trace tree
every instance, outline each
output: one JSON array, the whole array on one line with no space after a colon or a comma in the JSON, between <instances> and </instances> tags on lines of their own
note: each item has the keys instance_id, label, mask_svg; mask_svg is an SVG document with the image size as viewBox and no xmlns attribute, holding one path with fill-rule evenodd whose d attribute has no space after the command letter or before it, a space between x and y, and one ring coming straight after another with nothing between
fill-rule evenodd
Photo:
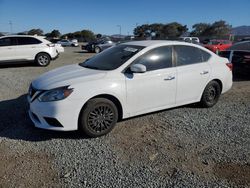
<instances>
[{"instance_id":1,"label":"tree","mask_svg":"<svg viewBox=\"0 0 250 188\"><path fill-rule=\"evenodd\" d=\"M30 35L43 35L43 30L39 29L31 29L30 32L29 30L27 34Z\"/></svg>"},{"instance_id":2,"label":"tree","mask_svg":"<svg viewBox=\"0 0 250 188\"><path fill-rule=\"evenodd\" d=\"M0 37L3 36L5 36L1 33L0 32Z\"/></svg>"},{"instance_id":3,"label":"tree","mask_svg":"<svg viewBox=\"0 0 250 188\"><path fill-rule=\"evenodd\" d=\"M167 38L175 38L179 37L188 30L187 26L176 22L172 22L172 23L167 24L163 26L162 31L162 35Z\"/></svg>"},{"instance_id":4,"label":"tree","mask_svg":"<svg viewBox=\"0 0 250 188\"><path fill-rule=\"evenodd\" d=\"M46 37L53 38L59 38L61 36L61 32L60 34L59 30L54 30L50 33L45 34Z\"/></svg>"},{"instance_id":5,"label":"tree","mask_svg":"<svg viewBox=\"0 0 250 188\"><path fill-rule=\"evenodd\" d=\"M226 21L220 20L221 21L217 21L212 24L202 23L200 23L193 25L193 31L191 33L192 36L207 37L222 37L230 34L231 28L232 28L231 25L227 24Z\"/></svg>"},{"instance_id":6,"label":"tree","mask_svg":"<svg viewBox=\"0 0 250 188\"><path fill-rule=\"evenodd\" d=\"M147 37L146 36L147 31L151 30L150 29L150 25L146 24L142 24L144 25L138 26L134 29L134 35L139 38Z\"/></svg>"},{"instance_id":7,"label":"tree","mask_svg":"<svg viewBox=\"0 0 250 188\"><path fill-rule=\"evenodd\" d=\"M81 31L77 31L73 33L68 33L61 36L61 38L73 39L75 38L81 41L88 41L86 42L94 40L96 37L94 33L92 31L88 30L83 30Z\"/></svg>"},{"instance_id":8,"label":"tree","mask_svg":"<svg viewBox=\"0 0 250 188\"><path fill-rule=\"evenodd\" d=\"M94 40L96 37L94 33L92 31L88 30L82 30L80 33L80 35L83 40L83 41L87 41L88 42Z\"/></svg>"},{"instance_id":9,"label":"tree","mask_svg":"<svg viewBox=\"0 0 250 188\"><path fill-rule=\"evenodd\" d=\"M197 37L202 36L207 29L211 27L211 25L206 23L198 23L196 24L195 24L192 26L193 30L190 34L191 36L195 36Z\"/></svg>"},{"instance_id":10,"label":"tree","mask_svg":"<svg viewBox=\"0 0 250 188\"><path fill-rule=\"evenodd\" d=\"M173 23L165 24L158 23L150 24L146 24L139 26L137 26L134 30L134 35L138 38L152 37L156 39L175 38L180 36L188 30L187 26L176 22L171 22Z\"/></svg>"},{"instance_id":11,"label":"tree","mask_svg":"<svg viewBox=\"0 0 250 188\"><path fill-rule=\"evenodd\" d=\"M163 38L162 30L164 26L164 24L158 23L153 23L155 24L151 24L149 27L151 37L158 39Z\"/></svg>"},{"instance_id":12,"label":"tree","mask_svg":"<svg viewBox=\"0 0 250 188\"><path fill-rule=\"evenodd\" d=\"M214 22L211 26L211 33L210 33L211 35L220 37L222 36L229 35L231 31L232 27L232 26L226 23L226 21L221 20L219 21Z\"/></svg>"},{"instance_id":13,"label":"tree","mask_svg":"<svg viewBox=\"0 0 250 188\"><path fill-rule=\"evenodd\" d=\"M18 35L27 35L28 33L28 31L23 31L25 32L20 32L16 34Z\"/></svg>"},{"instance_id":14,"label":"tree","mask_svg":"<svg viewBox=\"0 0 250 188\"><path fill-rule=\"evenodd\" d=\"M73 33L67 33L63 35L62 34L61 38L66 39L71 39L75 38Z\"/></svg>"}]
</instances>

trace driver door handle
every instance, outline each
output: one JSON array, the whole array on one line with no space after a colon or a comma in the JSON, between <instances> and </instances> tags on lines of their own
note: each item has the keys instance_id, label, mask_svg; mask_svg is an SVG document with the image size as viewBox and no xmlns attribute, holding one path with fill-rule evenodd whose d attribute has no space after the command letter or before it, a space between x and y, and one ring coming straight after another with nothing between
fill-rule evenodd
<instances>
[{"instance_id":1,"label":"driver door handle","mask_svg":"<svg viewBox=\"0 0 250 188\"><path fill-rule=\"evenodd\" d=\"M199 74L204 75L209 73L209 71L203 71Z\"/></svg>"},{"instance_id":2,"label":"driver door handle","mask_svg":"<svg viewBox=\"0 0 250 188\"><path fill-rule=\"evenodd\" d=\"M165 81L169 81L175 79L175 76L169 76L166 78L164 78Z\"/></svg>"}]
</instances>

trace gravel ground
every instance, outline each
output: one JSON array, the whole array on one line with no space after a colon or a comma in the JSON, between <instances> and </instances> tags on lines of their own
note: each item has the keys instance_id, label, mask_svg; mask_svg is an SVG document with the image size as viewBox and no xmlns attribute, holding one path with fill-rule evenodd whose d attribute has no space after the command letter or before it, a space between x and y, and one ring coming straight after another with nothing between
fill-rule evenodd
<instances>
[{"instance_id":1,"label":"gravel ground","mask_svg":"<svg viewBox=\"0 0 250 188\"><path fill-rule=\"evenodd\" d=\"M119 123L111 133L100 138L90 139L83 136L77 132L51 132L34 128L27 114L28 106L26 100L26 95L30 82L39 75L51 69L68 64L78 63L93 55L80 52L80 48L66 48L64 53L47 68L36 67L31 64L9 65L0 66L0 187L139 187L250 187L250 83L249 79L235 81L232 89L221 97L217 105L212 108L204 109L196 105L189 105L125 120Z\"/></svg>"}]
</instances>

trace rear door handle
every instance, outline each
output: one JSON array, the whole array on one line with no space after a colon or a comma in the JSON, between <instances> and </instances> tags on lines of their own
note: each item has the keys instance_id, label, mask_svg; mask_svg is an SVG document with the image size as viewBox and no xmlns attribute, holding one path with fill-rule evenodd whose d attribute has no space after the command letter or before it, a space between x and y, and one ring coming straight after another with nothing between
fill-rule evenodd
<instances>
[{"instance_id":1,"label":"rear door handle","mask_svg":"<svg viewBox=\"0 0 250 188\"><path fill-rule=\"evenodd\" d=\"M203 71L199 74L204 75L209 73L209 71Z\"/></svg>"},{"instance_id":2,"label":"rear door handle","mask_svg":"<svg viewBox=\"0 0 250 188\"><path fill-rule=\"evenodd\" d=\"M163 79L166 81L167 81L175 79L175 76L169 76L166 78Z\"/></svg>"}]
</instances>

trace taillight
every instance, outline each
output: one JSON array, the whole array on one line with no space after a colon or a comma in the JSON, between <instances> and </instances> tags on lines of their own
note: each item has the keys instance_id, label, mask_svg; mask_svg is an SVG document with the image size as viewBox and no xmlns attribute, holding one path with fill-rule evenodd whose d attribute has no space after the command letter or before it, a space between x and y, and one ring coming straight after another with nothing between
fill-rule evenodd
<instances>
[{"instance_id":1,"label":"taillight","mask_svg":"<svg viewBox=\"0 0 250 188\"><path fill-rule=\"evenodd\" d=\"M233 68L233 64L231 63L226 63L227 66L230 70L231 72Z\"/></svg>"},{"instance_id":2,"label":"taillight","mask_svg":"<svg viewBox=\"0 0 250 188\"><path fill-rule=\"evenodd\" d=\"M49 43L51 44L47 44L48 47L55 47L55 44Z\"/></svg>"}]
</instances>

